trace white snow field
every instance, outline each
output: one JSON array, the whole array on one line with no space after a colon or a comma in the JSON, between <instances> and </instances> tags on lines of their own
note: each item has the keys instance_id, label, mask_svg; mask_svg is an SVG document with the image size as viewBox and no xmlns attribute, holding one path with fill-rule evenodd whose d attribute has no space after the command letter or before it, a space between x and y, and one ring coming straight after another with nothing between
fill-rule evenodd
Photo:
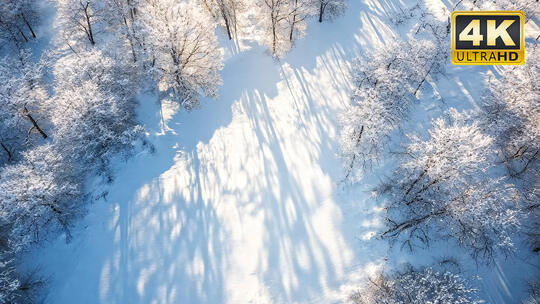
<instances>
[{"instance_id":1,"label":"white snow field","mask_svg":"<svg viewBox=\"0 0 540 304\"><path fill-rule=\"evenodd\" d=\"M351 0L346 15L331 23L310 22L307 35L282 61L274 61L258 45L245 42L241 48L222 40L226 60L218 100L204 100L201 108L187 113L165 100L160 101L151 93L140 97L140 116L156 149L155 153L142 152L126 162L118 161L115 166L115 181L110 185L97 185L93 195L105 194L89 206L88 215L77 223L71 243L66 243L62 236L36 250L30 257L47 277L44 303L325 303L342 302L364 276L385 265L389 256L395 256L394 264L409 261L426 264L434 261L432 254L449 255L450 250L467 264L467 254L444 245L429 252L405 253L388 247L387 242L372 237L382 228L383 210L368 192L384 174L377 170L356 186L341 185L342 165L338 155L339 115L348 104L350 91L349 64L354 57L392 40L399 32L389 27L388 14L402 7L402 3ZM448 104L468 103L475 98L484 73L491 71L488 67L471 68L473 75L462 76L465 69L455 67L438 82L426 86L421 108L410 125L426 124L446 107L436 96L443 95ZM477 283L484 298L493 303L513 302L523 295L524 282L516 279L525 266L513 266L514 260L503 260L494 267L472 266L466 275L474 276L478 270L484 279Z\"/></svg>"}]
</instances>

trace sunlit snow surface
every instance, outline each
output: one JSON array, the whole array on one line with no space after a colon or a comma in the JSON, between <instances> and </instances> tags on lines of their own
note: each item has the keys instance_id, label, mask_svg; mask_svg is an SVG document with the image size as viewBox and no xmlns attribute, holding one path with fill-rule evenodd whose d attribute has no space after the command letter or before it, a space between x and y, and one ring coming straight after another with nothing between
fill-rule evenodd
<instances>
[{"instance_id":1,"label":"sunlit snow surface","mask_svg":"<svg viewBox=\"0 0 540 304\"><path fill-rule=\"evenodd\" d=\"M39 249L31 257L33 264L40 265L48 283L44 296L46 303L324 303L343 301L364 277L380 268L385 269L409 261L418 264L428 264L443 256L454 256L463 262L466 276L482 275L484 280L475 281L485 299L496 303L513 302L523 295L523 273L527 268L522 261L504 260L491 267L475 266L463 252L443 246L411 255L375 238L383 225L383 210L369 191L388 171L376 170L355 186L340 184L343 168L338 155L339 115L347 105L350 91L349 64L353 58L389 42L404 29L391 30L387 16L404 4L350 0L348 14L332 23L310 22L307 35L284 60L274 61L259 47L247 41L237 44L222 40L226 61L222 76L224 84L218 100L204 100L200 109L185 113L166 100L160 102L150 92L140 97L140 116L156 149L155 153L142 152L126 162L117 161L115 179L111 185L97 185L94 195L107 191L106 195L89 206L89 214L76 225L73 242L68 244L61 238ZM465 68L448 66L449 74L426 86L408 128L429 127L429 121L450 106L473 108L480 91L483 77L495 70L488 67Z\"/></svg>"}]
</instances>

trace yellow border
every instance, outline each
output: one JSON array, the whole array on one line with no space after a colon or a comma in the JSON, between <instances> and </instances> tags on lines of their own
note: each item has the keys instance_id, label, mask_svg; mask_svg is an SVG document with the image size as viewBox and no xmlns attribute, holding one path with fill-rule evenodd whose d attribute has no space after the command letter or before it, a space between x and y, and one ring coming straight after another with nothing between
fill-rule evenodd
<instances>
[{"instance_id":1,"label":"yellow border","mask_svg":"<svg viewBox=\"0 0 540 304\"><path fill-rule=\"evenodd\" d=\"M451 52L450 56L452 64L457 65L520 65L524 63L525 59L524 31L525 16L523 11L519 11L454 11L451 14ZM521 56L521 61L509 63L510 62L498 62L490 63L486 62L470 63L456 62L454 56L456 50L455 47L455 19L457 15L507 15L514 16L518 15L520 18L520 25L521 29L520 34L520 38L521 42L519 51L524 56ZM485 50L478 49L477 51L508 51L506 50L499 50L495 49Z\"/></svg>"}]
</instances>

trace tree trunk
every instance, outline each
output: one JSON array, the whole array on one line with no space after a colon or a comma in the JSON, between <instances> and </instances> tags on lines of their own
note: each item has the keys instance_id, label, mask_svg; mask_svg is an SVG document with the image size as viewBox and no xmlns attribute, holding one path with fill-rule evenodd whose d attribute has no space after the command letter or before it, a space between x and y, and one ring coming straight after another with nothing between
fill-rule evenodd
<instances>
[{"instance_id":1,"label":"tree trunk","mask_svg":"<svg viewBox=\"0 0 540 304\"><path fill-rule=\"evenodd\" d=\"M37 37L33 29L30 24L26 18L24 14L21 14L21 16L23 19L27 27L30 31L33 37L33 38L37 38Z\"/></svg>"},{"instance_id":2,"label":"tree trunk","mask_svg":"<svg viewBox=\"0 0 540 304\"><path fill-rule=\"evenodd\" d=\"M276 55L276 26L274 21L272 21L272 30L273 38L272 51L273 55Z\"/></svg>"},{"instance_id":3,"label":"tree trunk","mask_svg":"<svg viewBox=\"0 0 540 304\"><path fill-rule=\"evenodd\" d=\"M53 204L49 203L42 203L41 205L48 207L55 213L59 215L63 214L63 212L55 206Z\"/></svg>"},{"instance_id":4,"label":"tree trunk","mask_svg":"<svg viewBox=\"0 0 540 304\"><path fill-rule=\"evenodd\" d=\"M294 6L294 10L293 19L291 25L290 36L289 38L292 43L293 40L294 28L295 26L297 14L298 6L298 0L295 0Z\"/></svg>"},{"instance_id":5,"label":"tree trunk","mask_svg":"<svg viewBox=\"0 0 540 304\"><path fill-rule=\"evenodd\" d=\"M95 42L92 29L90 21L88 17L87 18L88 31L89 39L92 45L95 45Z\"/></svg>"},{"instance_id":6,"label":"tree trunk","mask_svg":"<svg viewBox=\"0 0 540 304\"><path fill-rule=\"evenodd\" d=\"M131 39L128 39L131 47L133 60L135 62L137 62L137 60L135 48L133 43Z\"/></svg>"},{"instance_id":7,"label":"tree trunk","mask_svg":"<svg viewBox=\"0 0 540 304\"><path fill-rule=\"evenodd\" d=\"M8 162L11 162L12 159L12 155L9 149L2 143L0 143L1 146L7 154L8 158Z\"/></svg>"},{"instance_id":8,"label":"tree trunk","mask_svg":"<svg viewBox=\"0 0 540 304\"><path fill-rule=\"evenodd\" d=\"M236 38L238 33L237 24L237 14L236 9L233 5L233 17L234 15L233 24L234 31Z\"/></svg>"},{"instance_id":9,"label":"tree trunk","mask_svg":"<svg viewBox=\"0 0 540 304\"><path fill-rule=\"evenodd\" d=\"M17 28L22 37L24 38L25 42L26 42L30 41L28 39L22 30L18 27Z\"/></svg>"},{"instance_id":10,"label":"tree trunk","mask_svg":"<svg viewBox=\"0 0 540 304\"><path fill-rule=\"evenodd\" d=\"M231 31L229 18L228 18L223 10L222 11L222 15L224 19L228 36L229 40L232 40L232 35Z\"/></svg>"},{"instance_id":11,"label":"tree trunk","mask_svg":"<svg viewBox=\"0 0 540 304\"><path fill-rule=\"evenodd\" d=\"M388 236L390 237L394 237L398 235L402 232L412 227L414 227L420 224L433 217L437 217L442 215L446 213L445 209L430 213L421 217L408 219L400 223L395 223L386 231L380 236L384 238Z\"/></svg>"},{"instance_id":12,"label":"tree trunk","mask_svg":"<svg viewBox=\"0 0 540 304\"><path fill-rule=\"evenodd\" d=\"M85 8L84 6L84 10L87 26L87 33L89 40L92 45L95 45L95 42L92 28L90 20L90 16L88 14L88 10L89 2L87 2Z\"/></svg>"},{"instance_id":13,"label":"tree trunk","mask_svg":"<svg viewBox=\"0 0 540 304\"><path fill-rule=\"evenodd\" d=\"M319 14L319 21L321 24L323 20L324 6L324 2L321 0Z\"/></svg>"},{"instance_id":14,"label":"tree trunk","mask_svg":"<svg viewBox=\"0 0 540 304\"><path fill-rule=\"evenodd\" d=\"M127 21L126 17L123 17L125 27L126 27L128 38L129 43L131 48L133 60L135 62L137 62L137 58L132 36L130 28Z\"/></svg>"},{"instance_id":15,"label":"tree trunk","mask_svg":"<svg viewBox=\"0 0 540 304\"><path fill-rule=\"evenodd\" d=\"M530 164L537 160L537 156L539 152L539 150L537 150L534 155L529 158L522 169L519 171L511 174L512 177L516 177L524 173L528 168Z\"/></svg>"},{"instance_id":16,"label":"tree trunk","mask_svg":"<svg viewBox=\"0 0 540 304\"><path fill-rule=\"evenodd\" d=\"M41 129L35 120L31 115L27 109L25 107L24 112L25 110L25 115L31 122L35 128L36 128L43 138L44 139L48 138L47 134Z\"/></svg>"},{"instance_id":17,"label":"tree trunk","mask_svg":"<svg viewBox=\"0 0 540 304\"><path fill-rule=\"evenodd\" d=\"M212 17L213 18L215 19L216 17L213 12L210 6L207 1L208 0L202 0L206 8Z\"/></svg>"},{"instance_id":18,"label":"tree trunk","mask_svg":"<svg viewBox=\"0 0 540 304\"><path fill-rule=\"evenodd\" d=\"M296 12L293 16L293 19L291 25L290 33L289 38L292 43L293 40L294 28L296 21Z\"/></svg>"},{"instance_id":19,"label":"tree trunk","mask_svg":"<svg viewBox=\"0 0 540 304\"><path fill-rule=\"evenodd\" d=\"M130 11L130 15L132 20L135 20L136 13L136 11L137 13L136 8L131 8Z\"/></svg>"},{"instance_id":20,"label":"tree trunk","mask_svg":"<svg viewBox=\"0 0 540 304\"><path fill-rule=\"evenodd\" d=\"M291 25L290 36L289 38L291 42L293 41L293 37L294 29L295 21L294 21L296 16L294 16L293 19L293 23Z\"/></svg>"},{"instance_id":21,"label":"tree trunk","mask_svg":"<svg viewBox=\"0 0 540 304\"><path fill-rule=\"evenodd\" d=\"M347 180L352 172L353 168L354 170L354 166L356 159L356 154L353 154L347 173L344 179L345 180ZM356 141L355 147L358 147L360 143L363 134L364 128L363 124L357 136Z\"/></svg>"},{"instance_id":22,"label":"tree trunk","mask_svg":"<svg viewBox=\"0 0 540 304\"><path fill-rule=\"evenodd\" d=\"M431 71L432 68L435 63L432 63L429 69L424 77L417 87L414 93L415 97L417 93L422 85L425 81Z\"/></svg>"}]
</instances>

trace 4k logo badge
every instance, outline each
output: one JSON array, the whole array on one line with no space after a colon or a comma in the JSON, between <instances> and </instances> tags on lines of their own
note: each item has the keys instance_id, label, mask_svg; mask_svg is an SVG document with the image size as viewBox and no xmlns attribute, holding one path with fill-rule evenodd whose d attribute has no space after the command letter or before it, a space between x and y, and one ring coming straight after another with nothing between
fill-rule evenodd
<instances>
[{"instance_id":1,"label":"4k logo badge","mask_svg":"<svg viewBox=\"0 0 540 304\"><path fill-rule=\"evenodd\" d=\"M524 19L524 15L522 11L453 11L451 17L451 60L454 65L484 65L505 64L518 65L524 63L524 36L523 31Z\"/></svg>"}]
</instances>

